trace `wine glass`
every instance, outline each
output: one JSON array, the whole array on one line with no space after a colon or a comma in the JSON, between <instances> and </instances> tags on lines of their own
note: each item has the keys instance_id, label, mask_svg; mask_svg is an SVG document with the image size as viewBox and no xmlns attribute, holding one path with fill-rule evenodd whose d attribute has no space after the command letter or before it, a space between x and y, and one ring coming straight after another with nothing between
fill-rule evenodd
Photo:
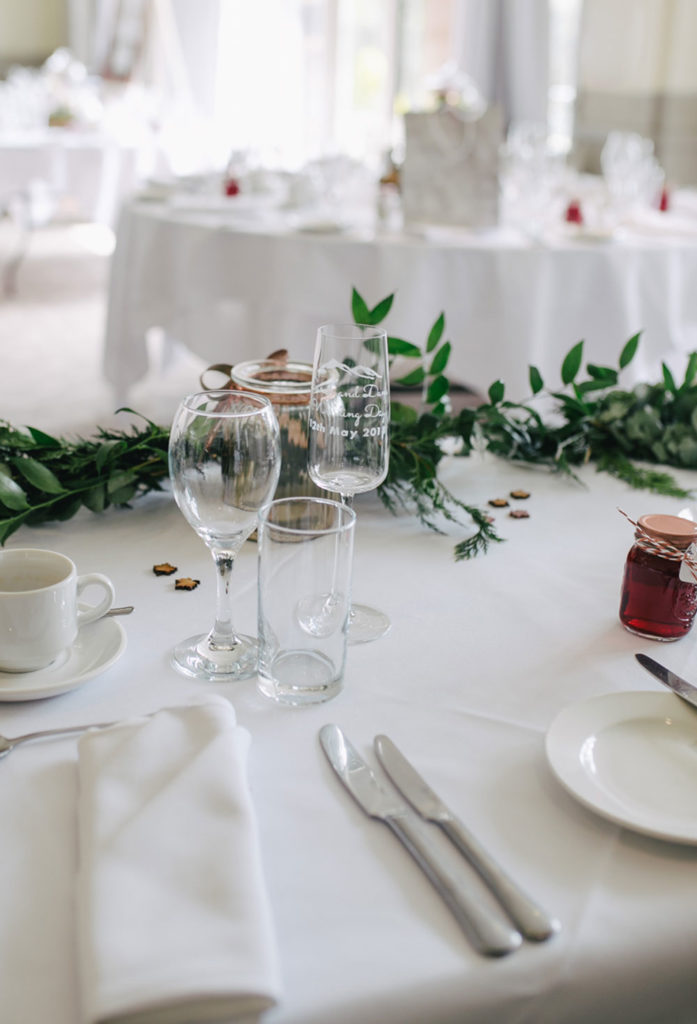
<instances>
[{"instance_id":1,"label":"wine glass","mask_svg":"<svg viewBox=\"0 0 697 1024\"><path fill-rule=\"evenodd\" d=\"M199 392L185 398L175 414L169 441L169 466L175 500L184 517L209 548L215 562L217 581L217 603L215 624L209 633L188 638L176 646L173 655L174 666L186 674L207 681L227 681L247 678L256 674L258 646L256 639L236 632L232 623L230 582L235 558L243 543L256 527L258 509L272 499L278 480L281 459L279 427L270 402L261 396L228 390Z\"/></svg>"},{"instance_id":2,"label":"wine glass","mask_svg":"<svg viewBox=\"0 0 697 1024\"><path fill-rule=\"evenodd\" d=\"M316 343L310 404L308 456L309 474L314 483L325 490L339 493L344 504L351 508L354 494L375 489L386 477L388 468L390 403L387 340L386 331L371 326L349 324L345 325L325 325L319 328ZM352 604L349 622L349 642L354 643L367 642L383 636L390 627L389 618L383 613L367 606Z\"/></svg>"}]
</instances>

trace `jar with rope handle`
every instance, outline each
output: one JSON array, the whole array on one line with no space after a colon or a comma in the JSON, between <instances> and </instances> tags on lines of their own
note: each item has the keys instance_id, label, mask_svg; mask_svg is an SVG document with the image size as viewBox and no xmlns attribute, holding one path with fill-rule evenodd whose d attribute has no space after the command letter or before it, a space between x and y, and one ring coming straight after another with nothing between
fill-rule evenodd
<instances>
[{"instance_id":1,"label":"jar with rope handle","mask_svg":"<svg viewBox=\"0 0 697 1024\"><path fill-rule=\"evenodd\" d=\"M661 641L674 641L686 635L691 630L697 609L697 557L693 558L690 546L697 541L697 524L679 516L650 514L639 518L636 524L635 541L627 556L623 579L619 618L626 629L640 636Z\"/></svg>"}]
</instances>

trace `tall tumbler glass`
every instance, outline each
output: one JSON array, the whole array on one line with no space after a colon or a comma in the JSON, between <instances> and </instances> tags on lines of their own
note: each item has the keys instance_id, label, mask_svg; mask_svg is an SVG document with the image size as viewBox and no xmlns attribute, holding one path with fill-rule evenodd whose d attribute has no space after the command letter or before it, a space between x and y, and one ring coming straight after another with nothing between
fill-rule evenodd
<instances>
[{"instance_id":1,"label":"tall tumbler glass","mask_svg":"<svg viewBox=\"0 0 697 1024\"><path fill-rule=\"evenodd\" d=\"M260 511L258 533L258 577L259 689L262 694L280 703L302 705L326 701L339 693L343 685L350 598L355 512L340 503L327 499L297 497L276 500Z\"/></svg>"}]
</instances>

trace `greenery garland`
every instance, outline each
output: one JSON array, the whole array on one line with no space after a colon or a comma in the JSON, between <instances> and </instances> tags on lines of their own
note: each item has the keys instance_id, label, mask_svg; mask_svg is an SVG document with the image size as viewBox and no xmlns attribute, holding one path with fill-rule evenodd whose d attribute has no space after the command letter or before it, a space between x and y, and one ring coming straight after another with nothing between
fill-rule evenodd
<instances>
[{"instance_id":1,"label":"greenery garland","mask_svg":"<svg viewBox=\"0 0 697 1024\"><path fill-rule=\"evenodd\" d=\"M488 401L452 415L449 402L450 384L445 374L452 344L445 339L445 314L439 314L422 347L391 335L387 341L394 370L396 358L410 359L412 368L394 382L419 394L419 408L392 401L389 474L378 492L388 510L414 512L423 524L437 531L439 518L461 523L466 515L475 524L475 532L455 547L456 559L474 557L501 540L485 511L458 500L436 476L446 440L458 442L463 457L484 446L504 459L544 466L553 471L574 476L574 468L588 462L633 486L668 496L690 497L668 472L636 464L661 464L681 468L697 469L697 352L690 354L684 378L679 384L664 363L660 383L638 385L627 391L618 387L620 373L635 357L641 335L632 336L621 351L617 368L587 364L582 379L583 341L574 345L561 363L561 389L548 391L536 366L529 366L531 398L526 404L507 401L503 381L497 380L488 388ZM94 439L59 439L32 427L24 431L0 422L0 545L22 525L69 519L83 506L97 514L112 505L127 506L133 498L161 488L168 473L167 454L169 430L145 419L145 427L121 431L98 428ZM354 288L351 306L355 322L376 325L387 317L394 298L392 294L371 309ZM541 401L552 402L552 412L547 418L540 412Z\"/></svg>"}]
</instances>

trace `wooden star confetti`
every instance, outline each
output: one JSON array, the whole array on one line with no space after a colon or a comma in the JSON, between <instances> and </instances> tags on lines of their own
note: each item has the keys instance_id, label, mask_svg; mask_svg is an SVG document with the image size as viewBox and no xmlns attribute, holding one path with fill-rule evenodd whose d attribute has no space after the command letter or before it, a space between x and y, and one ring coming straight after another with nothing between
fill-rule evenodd
<instances>
[{"instance_id":1,"label":"wooden star confetti","mask_svg":"<svg viewBox=\"0 0 697 1024\"><path fill-rule=\"evenodd\" d=\"M153 566L153 571L156 576L167 576L171 575L177 571L177 567L166 562L166 563L157 564Z\"/></svg>"},{"instance_id":2,"label":"wooden star confetti","mask_svg":"<svg viewBox=\"0 0 697 1024\"><path fill-rule=\"evenodd\" d=\"M196 588L200 583L200 581L189 577L184 577L176 580L175 583L175 590L185 590L190 591Z\"/></svg>"},{"instance_id":3,"label":"wooden star confetti","mask_svg":"<svg viewBox=\"0 0 697 1024\"><path fill-rule=\"evenodd\" d=\"M500 508L507 507L510 503L504 498L489 499L489 505L493 507Z\"/></svg>"},{"instance_id":4,"label":"wooden star confetti","mask_svg":"<svg viewBox=\"0 0 697 1024\"><path fill-rule=\"evenodd\" d=\"M522 500L526 499L530 497L530 492L521 489L510 491L510 497L515 499Z\"/></svg>"},{"instance_id":5,"label":"wooden star confetti","mask_svg":"<svg viewBox=\"0 0 697 1024\"><path fill-rule=\"evenodd\" d=\"M509 513L510 517L518 519L529 518L530 516L529 512L525 510L521 509L512 509Z\"/></svg>"}]
</instances>

